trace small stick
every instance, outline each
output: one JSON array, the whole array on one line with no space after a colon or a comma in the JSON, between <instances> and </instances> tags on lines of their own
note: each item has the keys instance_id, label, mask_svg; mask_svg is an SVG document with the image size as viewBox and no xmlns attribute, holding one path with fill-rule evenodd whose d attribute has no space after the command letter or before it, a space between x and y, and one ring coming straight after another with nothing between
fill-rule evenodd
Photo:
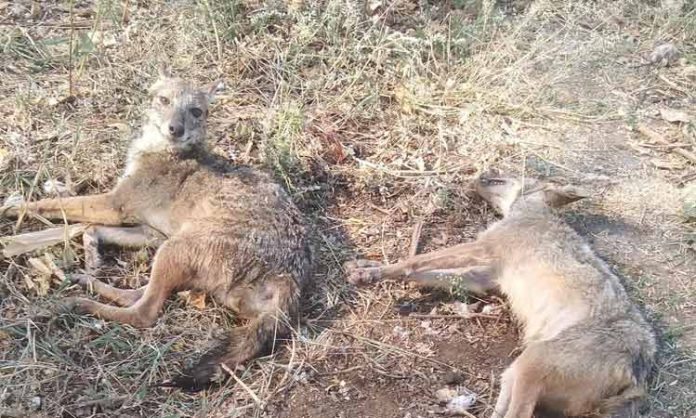
<instances>
[{"instance_id":1,"label":"small stick","mask_svg":"<svg viewBox=\"0 0 696 418\"><path fill-rule=\"evenodd\" d=\"M449 315L427 314L414 314L412 313L407 316L410 318L435 319L467 319L478 318L497 319L501 316L479 313L469 313L465 315Z\"/></svg>"},{"instance_id":2,"label":"small stick","mask_svg":"<svg viewBox=\"0 0 696 418\"><path fill-rule=\"evenodd\" d=\"M129 9L128 11L129 4L129 0L125 0L124 2L123 11L121 19L121 24L124 25L128 23L129 17Z\"/></svg>"},{"instance_id":3,"label":"small stick","mask_svg":"<svg viewBox=\"0 0 696 418\"><path fill-rule=\"evenodd\" d=\"M650 139L654 142L660 144L669 146L673 144L666 140L662 135L643 124L638 124L636 127L639 132ZM671 148L670 151L679 155L689 160L694 163L696 163L696 154L682 148Z\"/></svg>"},{"instance_id":4,"label":"small stick","mask_svg":"<svg viewBox=\"0 0 696 418\"><path fill-rule=\"evenodd\" d=\"M422 231L423 225L423 221L419 220L414 227L413 233L412 234L409 252L409 257L413 257L417 255L418 251L418 247Z\"/></svg>"},{"instance_id":5,"label":"small stick","mask_svg":"<svg viewBox=\"0 0 696 418\"><path fill-rule=\"evenodd\" d=\"M261 401L252 389L247 386L242 380L238 378L234 372L226 364L222 363L219 365L240 385L252 398L259 408L263 406Z\"/></svg>"}]
</instances>

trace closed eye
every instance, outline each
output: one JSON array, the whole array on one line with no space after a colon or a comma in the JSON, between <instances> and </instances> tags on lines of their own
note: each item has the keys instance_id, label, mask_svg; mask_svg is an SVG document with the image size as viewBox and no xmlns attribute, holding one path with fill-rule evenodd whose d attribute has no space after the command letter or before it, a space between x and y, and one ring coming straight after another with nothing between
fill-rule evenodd
<instances>
[{"instance_id":1,"label":"closed eye","mask_svg":"<svg viewBox=\"0 0 696 418\"><path fill-rule=\"evenodd\" d=\"M193 108L189 110L193 116L197 118L201 116L203 112L202 111L200 108Z\"/></svg>"}]
</instances>

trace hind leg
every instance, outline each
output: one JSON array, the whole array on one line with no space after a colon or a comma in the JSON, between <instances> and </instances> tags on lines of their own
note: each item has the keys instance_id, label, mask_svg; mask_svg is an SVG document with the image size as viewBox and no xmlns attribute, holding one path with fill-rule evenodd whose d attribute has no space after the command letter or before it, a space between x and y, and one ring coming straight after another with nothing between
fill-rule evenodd
<instances>
[{"instance_id":1,"label":"hind leg","mask_svg":"<svg viewBox=\"0 0 696 418\"><path fill-rule=\"evenodd\" d=\"M130 306L136 303L145 291L145 286L138 289L120 289L109 285L93 277L94 273L98 271L102 263L100 249L101 244L114 245L130 248L151 247L159 246L167 237L147 226L143 225L132 227L117 227L96 225L88 228L83 235L83 244L85 252L85 269L89 274L72 274L73 281L109 300L121 306Z\"/></svg>"},{"instance_id":2,"label":"hind leg","mask_svg":"<svg viewBox=\"0 0 696 418\"><path fill-rule=\"evenodd\" d=\"M503 380L501 384L501 391L493 417L516 418L531 418L538 401L540 395L543 390L543 383L545 366L538 363L534 357L527 356L524 351L508 369L504 374Z\"/></svg>"},{"instance_id":3,"label":"hind leg","mask_svg":"<svg viewBox=\"0 0 696 418\"><path fill-rule=\"evenodd\" d=\"M192 274L188 260L181 256L187 254L186 250L190 250L185 243L181 245L175 241L169 240L160 248L155 257L151 278L142 295L134 304L126 308L112 306L81 298L71 298L66 301L66 305L74 311L92 314L103 319L112 320L142 328L151 326L155 321L163 305L165 300L174 289L181 286Z\"/></svg>"},{"instance_id":4,"label":"hind leg","mask_svg":"<svg viewBox=\"0 0 696 418\"><path fill-rule=\"evenodd\" d=\"M493 414L492 414L491 418L503 418L507 412L511 398L514 381L514 375L513 377L512 366L503 373L501 377L500 392L497 399Z\"/></svg>"},{"instance_id":5,"label":"hind leg","mask_svg":"<svg viewBox=\"0 0 696 418\"><path fill-rule=\"evenodd\" d=\"M137 289L120 289L107 284L97 279L90 275L84 274L73 274L71 278L74 282L78 283L87 289L115 303L120 306L131 306L139 300L145 292L147 286L143 286Z\"/></svg>"}]
</instances>

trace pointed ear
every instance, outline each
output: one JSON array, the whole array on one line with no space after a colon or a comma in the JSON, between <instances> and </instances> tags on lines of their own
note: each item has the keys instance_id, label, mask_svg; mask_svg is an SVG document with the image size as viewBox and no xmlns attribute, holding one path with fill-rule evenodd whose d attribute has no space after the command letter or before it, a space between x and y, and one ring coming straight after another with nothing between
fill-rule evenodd
<instances>
[{"instance_id":1,"label":"pointed ear","mask_svg":"<svg viewBox=\"0 0 696 418\"><path fill-rule=\"evenodd\" d=\"M588 191L575 186L554 186L544 190L546 204L552 207L560 207L565 205L582 199L591 196Z\"/></svg>"},{"instance_id":2,"label":"pointed ear","mask_svg":"<svg viewBox=\"0 0 696 418\"><path fill-rule=\"evenodd\" d=\"M217 80L209 84L206 89L208 100L210 102L212 102L218 94L225 90L225 85L223 79L217 79Z\"/></svg>"},{"instance_id":3,"label":"pointed ear","mask_svg":"<svg viewBox=\"0 0 696 418\"><path fill-rule=\"evenodd\" d=\"M167 65L164 63L160 63L158 66L158 71L159 79L165 79L170 78L172 77L171 68Z\"/></svg>"}]
</instances>

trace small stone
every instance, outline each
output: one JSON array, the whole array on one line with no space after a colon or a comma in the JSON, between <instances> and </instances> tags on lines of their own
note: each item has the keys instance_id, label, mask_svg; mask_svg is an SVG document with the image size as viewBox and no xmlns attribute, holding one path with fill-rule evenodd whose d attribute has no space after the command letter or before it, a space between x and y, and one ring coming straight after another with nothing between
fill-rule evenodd
<instances>
[{"instance_id":1,"label":"small stone","mask_svg":"<svg viewBox=\"0 0 696 418\"><path fill-rule=\"evenodd\" d=\"M469 305L459 301L455 301L450 305L453 312L458 315L466 317L467 316L471 313L471 310L469 309Z\"/></svg>"},{"instance_id":2,"label":"small stone","mask_svg":"<svg viewBox=\"0 0 696 418\"><path fill-rule=\"evenodd\" d=\"M37 396L36 396L32 398L30 402L30 406L33 411L37 411L41 409L42 404L42 400L41 397Z\"/></svg>"},{"instance_id":3,"label":"small stone","mask_svg":"<svg viewBox=\"0 0 696 418\"><path fill-rule=\"evenodd\" d=\"M655 48L649 56L649 60L651 64L658 64L663 66L667 66L671 65L675 63L679 60L680 55L678 50L673 44L669 43L665 43Z\"/></svg>"},{"instance_id":4,"label":"small stone","mask_svg":"<svg viewBox=\"0 0 696 418\"><path fill-rule=\"evenodd\" d=\"M410 334L410 332L404 328L398 325L393 328L393 334L399 338L399 339L404 340L408 338Z\"/></svg>"},{"instance_id":5,"label":"small stone","mask_svg":"<svg viewBox=\"0 0 696 418\"><path fill-rule=\"evenodd\" d=\"M490 304L486 305L482 308L481 313L488 315L495 315L499 314L501 310L501 306L496 304Z\"/></svg>"},{"instance_id":6,"label":"small stone","mask_svg":"<svg viewBox=\"0 0 696 418\"><path fill-rule=\"evenodd\" d=\"M471 407L475 403L476 399L476 395L471 392L456 396L447 403L446 409L450 414L459 415L464 415Z\"/></svg>"},{"instance_id":7,"label":"small stone","mask_svg":"<svg viewBox=\"0 0 696 418\"><path fill-rule=\"evenodd\" d=\"M447 388L442 388L436 391L435 396L439 403L447 403L454 399L458 394L457 390L450 388L445 387Z\"/></svg>"},{"instance_id":8,"label":"small stone","mask_svg":"<svg viewBox=\"0 0 696 418\"><path fill-rule=\"evenodd\" d=\"M435 394L437 399L440 404L446 404L445 409L448 414L455 415L464 415L468 410L476 402L476 394L464 387L459 386L455 389L447 387L439 389Z\"/></svg>"}]
</instances>

